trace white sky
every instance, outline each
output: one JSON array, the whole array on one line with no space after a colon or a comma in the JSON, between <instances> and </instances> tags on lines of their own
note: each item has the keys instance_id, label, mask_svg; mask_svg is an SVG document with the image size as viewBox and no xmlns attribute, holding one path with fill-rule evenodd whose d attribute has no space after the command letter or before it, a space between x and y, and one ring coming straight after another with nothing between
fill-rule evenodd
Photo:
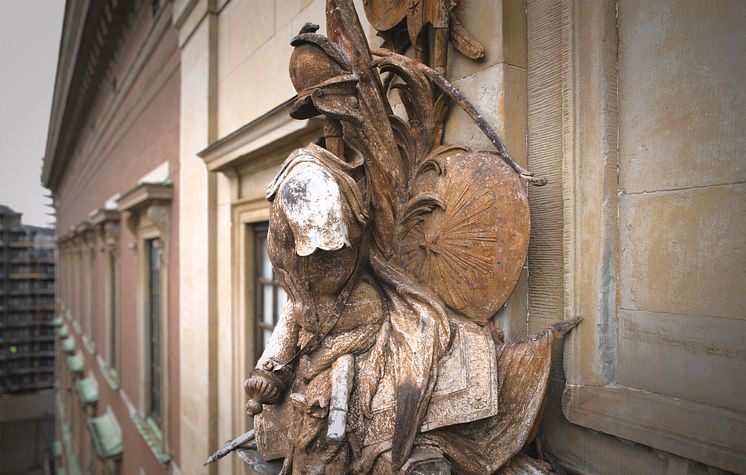
<instances>
[{"instance_id":1,"label":"white sky","mask_svg":"<svg viewBox=\"0 0 746 475\"><path fill-rule=\"evenodd\" d=\"M0 11L0 204L4 204L23 214L23 223L43 226L53 223L53 217L45 215L53 209L44 205L52 200L43 197L50 192L41 186L41 169L45 146L65 4L64 0L0 0L2 7Z\"/></svg>"}]
</instances>

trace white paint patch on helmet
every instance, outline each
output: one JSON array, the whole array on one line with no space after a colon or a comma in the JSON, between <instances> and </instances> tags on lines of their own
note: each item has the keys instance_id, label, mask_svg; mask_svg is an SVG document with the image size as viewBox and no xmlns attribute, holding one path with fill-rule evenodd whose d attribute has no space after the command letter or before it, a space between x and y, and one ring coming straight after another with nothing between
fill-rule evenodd
<instances>
[{"instance_id":1,"label":"white paint patch on helmet","mask_svg":"<svg viewBox=\"0 0 746 475\"><path fill-rule=\"evenodd\" d=\"M333 176L322 167L313 163L299 163L288 174L281 187L280 193L281 205L293 232L297 255L308 256L317 249L328 250L339 250L345 245L350 245L349 232L345 216L340 188Z\"/></svg>"}]
</instances>

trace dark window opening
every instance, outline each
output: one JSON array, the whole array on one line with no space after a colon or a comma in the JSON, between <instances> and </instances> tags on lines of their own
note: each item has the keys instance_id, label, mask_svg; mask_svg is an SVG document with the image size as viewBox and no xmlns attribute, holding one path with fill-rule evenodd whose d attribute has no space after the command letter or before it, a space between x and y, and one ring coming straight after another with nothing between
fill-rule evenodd
<instances>
[{"instance_id":1,"label":"dark window opening","mask_svg":"<svg viewBox=\"0 0 746 475\"><path fill-rule=\"evenodd\" d=\"M150 393L149 416L160 425L162 408L161 392L162 388L161 381L162 367L161 354L161 248L159 239L146 240L146 247L148 259L148 299L147 303L149 331L150 381Z\"/></svg>"},{"instance_id":2,"label":"dark window opening","mask_svg":"<svg viewBox=\"0 0 746 475\"><path fill-rule=\"evenodd\" d=\"M254 226L254 257L255 302L255 321L256 347L255 361L258 360L268 343L274 328L277 323L287 301L287 296L277 280L269 258L267 238L268 226L265 224Z\"/></svg>"}]
</instances>

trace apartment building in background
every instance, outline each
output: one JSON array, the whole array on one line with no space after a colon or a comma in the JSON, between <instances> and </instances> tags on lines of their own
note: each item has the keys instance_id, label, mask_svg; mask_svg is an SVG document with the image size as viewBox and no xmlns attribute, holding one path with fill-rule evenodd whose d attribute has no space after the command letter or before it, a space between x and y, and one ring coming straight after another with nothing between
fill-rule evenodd
<instances>
[{"instance_id":1,"label":"apartment building in background","mask_svg":"<svg viewBox=\"0 0 746 475\"><path fill-rule=\"evenodd\" d=\"M0 396L38 391L52 388L54 384L55 265L55 229L21 224L22 214L0 204Z\"/></svg>"},{"instance_id":2,"label":"apartment building in background","mask_svg":"<svg viewBox=\"0 0 746 475\"><path fill-rule=\"evenodd\" d=\"M492 320L509 340L525 337L562 319L585 318L556 357L539 437L548 458L571 473L746 473L746 410L743 342L746 338L746 247L742 231L746 226L746 142L741 131L746 129L746 3L733 1L535 0L460 0L454 12L466 29L485 46L485 61L473 62L450 52L447 76L496 128L517 161L550 180L546 187L529 189L532 226L529 260L513 296ZM67 473L242 474L247 468L233 455L205 468L201 465L223 442L250 429L242 383L259 356L286 300L269 264L265 247L269 206L263 194L288 153L322 135L320 121L294 121L287 115L294 92L288 73L291 39L309 21L325 27L324 0L145 0L88 2L68 0L42 182L53 192L58 220L59 314L56 434L62 448L56 465ZM491 147L465 114L451 110L444 139L482 149ZM381 43L365 20L362 0L355 2L371 44Z\"/></svg>"},{"instance_id":3,"label":"apartment building in background","mask_svg":"<svg viewBox=\"0 0 746 475\"><path fill-rule=\"evenodd\" d=\"M22 224L22 214L0 204L0 451L3 455L0 464L0 474L22 473L41 474L50 468L54 436L53 399L55 379L55 332L58 321L55 317L55 229Z\"/></svg>"}]
</instances>

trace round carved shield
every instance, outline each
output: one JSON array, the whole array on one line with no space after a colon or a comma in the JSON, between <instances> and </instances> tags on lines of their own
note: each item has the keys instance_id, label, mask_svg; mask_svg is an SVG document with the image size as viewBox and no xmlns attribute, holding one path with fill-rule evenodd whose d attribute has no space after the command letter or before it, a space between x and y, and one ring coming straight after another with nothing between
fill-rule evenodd
<instances>
[{"instance_id":1,"label":"round carved shield","mask_svg":"<svg viewBox=\"0 0 746 475\"><path fill-rule=\"evenodd\" d=\"M434 290L452 310L478 323L485 324L508 299L518 281L527 255L530 230L530 216L527 193L517 174L496 155L483 152L467 152L459 150L438 159L444 174L437 174L438 167L431 167L414 187L413 195L434 196L440 201L432 212L424 212L401 229L399 256L404 266L418 278L420 282Z\"/></svg>"},{"instance_id":2,"label":"round carved shield","mask_svg":"<svg viewBox=\"0 0 746 475\"><path fill-rule=\"evenodd\" d=\"M408 8L410 2L402 0L398 1L384 0L368 0L364 2L364 8L367 19L376 30L381 31L386 31L394 27L406 17Z\"/></svg>"}]
</instances>

